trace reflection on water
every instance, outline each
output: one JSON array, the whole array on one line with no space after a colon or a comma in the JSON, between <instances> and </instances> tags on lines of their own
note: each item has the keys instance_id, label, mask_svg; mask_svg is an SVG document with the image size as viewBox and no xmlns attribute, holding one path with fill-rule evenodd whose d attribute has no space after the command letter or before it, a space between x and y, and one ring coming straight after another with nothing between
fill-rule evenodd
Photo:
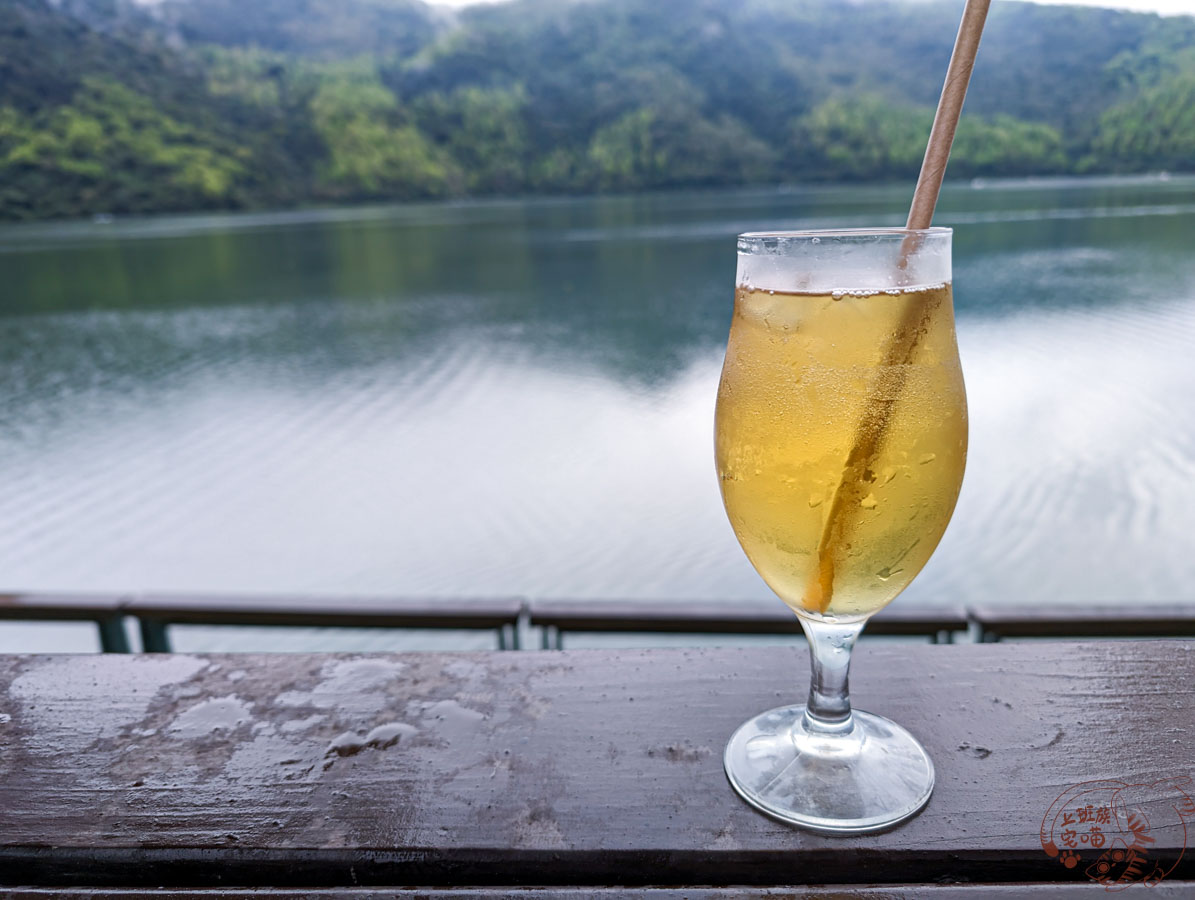
<instances>
[{"instance_id":1,"label":"reflection on water","mask_svg":"<svg viewBox=\"0 0 1195 900\"><path fill-rule=\"evenodd\" d=\"M903 186L424 206L0 228L0 375L0 553L3 588L695 598L769 602L725 521L712 468L712 409L731 305L735 235L739 230L898 223L908 196ZM955 185L944 195L938 221L956 226L956 303L972 420L972 456L956 517L936 556L905 596L920 602L1079 603L1192 601L1189 535L1195 528L1195 258L1195 179Z\"/></svg>"}]
</instances>

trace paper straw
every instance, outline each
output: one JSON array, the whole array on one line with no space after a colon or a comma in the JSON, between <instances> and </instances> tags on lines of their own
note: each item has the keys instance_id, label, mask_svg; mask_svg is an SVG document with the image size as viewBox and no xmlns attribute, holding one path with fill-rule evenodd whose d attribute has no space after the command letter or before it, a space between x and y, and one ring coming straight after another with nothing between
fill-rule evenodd
<instances>
[{"instance_id":1,"label":"paper straw","mask_svg":"<svg viewBox=\"0 0 1195 900\"><path fill-rule=\"evenodd\" d=\"M863 411L852 447L844 464L843 475L831 501L817 550L817 567L803 597L804 608L825 614L833 598L836 556L846 544L861 500L871 490L862 477L882 448L892 410L898 398L921 335L927 331L938 304L930 301L920 304L910 302L882 353L881 371L890 373L886 380L876 379L864 402ZM920 230L930 227L991 0L967 0L939 101L907 221L907 228ZM902 242L900 266L904 269L920 240L912 233Z\"/></svg>"},{"instance_id":2,"label":"paper straw","mask_svg":"<svg viewBox=\"0 0 1195 900\"><path fill-rule=\"evenodd\" d=\"M989 6L991 0L967 0L935 116L907 221L907 229L925 229L930 227L974 64Z\"/></svg>"}]
</instances>

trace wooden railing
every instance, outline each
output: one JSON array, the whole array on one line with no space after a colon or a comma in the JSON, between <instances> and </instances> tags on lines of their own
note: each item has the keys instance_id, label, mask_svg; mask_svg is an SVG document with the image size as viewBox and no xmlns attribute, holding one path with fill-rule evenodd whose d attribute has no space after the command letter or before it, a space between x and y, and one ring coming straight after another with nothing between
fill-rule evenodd
<instances>
[{"instance_id":1,"label":"wooden railing","mask_svg":"<svg viewBox=\"0 0 1195 900\"><path fill-rule=\"evenodd\" d=\"M0 593L0 620L94 621L103 652L130 653L125 619L135 620L146 652L170 652L169 625L298 626L484 630L496 632L498 649L519 649L528 643L524 636L536 629L542 649L562 649L567 633L751 634L755 635L800 634L800 623L783 605L741 602L526 599L517 597L469 598L352 597L72 594ZM866 627L869 635L906 635L927 637L932 643L951 643L962 634L979 643L1030 637L1195 637L1195 605L1123 605L1112 607L1068 607L910 606L899 602L877 614Z\"/></svg>"},{"instance_id":2,"label":"wooden railing","mask_svg":"<svg viewBox=\"0 0 1195 900\"><path fill-rule=\"evenodd\" d=\"M689 603L670 602L538 600L529 602L529 624L542 629L542 649L563 649L564 634L573 632L608 633L760 634L801 634L799 619L782 604L752 605L730 601L716 604L708 601ZM896 604L883 610L868 623L867 631L871 634L927 636L934 642L951 643L955 634L968 630L970 623L962 606L912 607Z\"/></svg>"},{"instance_id":3,"label":"wooden railing","mask_svg":"<svg viewBox=\"0 0 1195 900\"><path fill-rule=\"evenodd\" d=\"M884 834L823 837L774 822L745 805L726 783L721 756L728 737L747 716L801 698L809 660L802 646L496 653L0 656L0 895L17 900L151 898L158 900L416 900L651 898L658 900L815 898L967 900L1106 897L1100 879L1117 888L1161 900L1195 896L1195 809L1189 736L1195 717L1195 643L1188 641L1034 642L958 645L873 645L857 655L851 677L852 697L861 707L899 722L925 744L938 774L931 802L917 817Z\"/></svg>"}]
</instances>

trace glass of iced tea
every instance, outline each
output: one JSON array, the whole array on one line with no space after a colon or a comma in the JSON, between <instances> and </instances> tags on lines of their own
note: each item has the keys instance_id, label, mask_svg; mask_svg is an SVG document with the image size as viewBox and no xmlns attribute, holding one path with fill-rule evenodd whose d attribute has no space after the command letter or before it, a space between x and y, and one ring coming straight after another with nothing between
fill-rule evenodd
<instances>
[{"instance_id":1,"label":"glass of iced tea","mask_svg":"<svg viewBox=\"0 0 1195 900\"><path fill-rule=\"evenodd\" d=\"M779 819L827 834L880 831L914 815L929 801L935 773L928 754L909 732L887 719L850 708L848 674L851 650L869 617L893 600L925 565L947 527L961 486L967 447L967 410L955 335L951 280L951 230L943 228L912 230L894 228L746 234L740 236L734 313L716 407L716 461L725 508L738 540L760 576L798 616L811 647L812 679L807 704L772 709L745 722L729 740L724 763L731 785L749 804Z\"/></svg>"}]
</instances>

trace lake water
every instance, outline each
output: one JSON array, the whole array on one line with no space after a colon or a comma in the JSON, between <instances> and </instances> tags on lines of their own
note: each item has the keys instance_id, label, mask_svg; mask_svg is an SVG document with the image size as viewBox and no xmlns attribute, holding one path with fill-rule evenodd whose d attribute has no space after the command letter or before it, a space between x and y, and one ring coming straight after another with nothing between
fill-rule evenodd
<instances>
[{"instance_id":1,"label":"lake water","mask_svg":"<svg viewBox=\"0 0 1195 900\"><path fill-rule=\"evenodd\" d=\"M721 508L712 459L712 411L731 310L736 233L746 230L901 224L910 188L867 186L498 202L4 226L0 235L0 589L696 599L775 604L741 553ZM957 513L935 557L905 595L909 602L1062 605L1195 601L1195 178L1059 180L947 186L936 222L954 227L958 331L971 411L971 455ZM0 625L0 650L90 642L90 632ZM207 649L271 646L283 639L227 629L195 629L179 645ZM302 646L383 646L388 636L335 637L312 630L296 637Z\"/></svg>"}]
</instances>

